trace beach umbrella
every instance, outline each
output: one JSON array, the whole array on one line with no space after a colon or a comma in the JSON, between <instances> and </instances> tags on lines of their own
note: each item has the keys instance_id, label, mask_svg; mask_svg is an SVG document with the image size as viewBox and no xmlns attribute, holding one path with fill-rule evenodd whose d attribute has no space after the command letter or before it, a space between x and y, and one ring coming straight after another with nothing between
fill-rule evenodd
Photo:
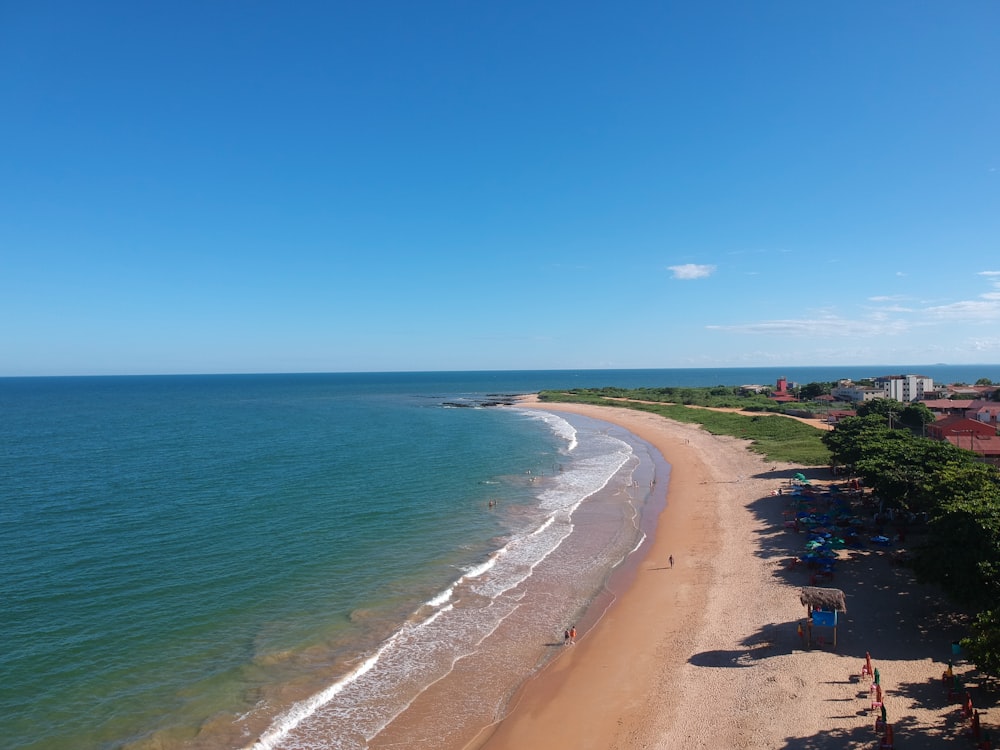
<instances>
[{"instance_id":1,"label":"beach umbrella","mask_svg":"<svg viewBox=\"0 0 1000 750\"><path fill-rule=\"evenodd\" d=\"M866 665L866 672L870 677L873 673L870 652L866 651L866 655L865 659Z\"/></svg>"},{"instance_id":2,"label":"beach umbrella","mask_svg":"<svg viewBox=\"0 0 1000 750\"><path fill-rule=\"evenodd\" d=\"M880 673L878 668L875 668L874 673L874 681L876 685L880 685Z\"/></svg>"},{"instance_id":3,"label":"beach umbrella","mask_svg":"<svg viewBox=\"0 0 1000 750\"><path fill-rule=\"evenodd\" d=\"M883 723L887 723L887 714L886 709L884 703L881 707L881 716Z\"/></svg>"},{"instance_id":4,"label":"beach umbrella","mask_svg":"<svg viewBox=\"0 0 1000 750\"><path fill-rule=\"evenodd\" d=\"M804 480L806 479L805 475L800 472L794 474L794 478L800 480Z\"/></svg>"}]
</instances>

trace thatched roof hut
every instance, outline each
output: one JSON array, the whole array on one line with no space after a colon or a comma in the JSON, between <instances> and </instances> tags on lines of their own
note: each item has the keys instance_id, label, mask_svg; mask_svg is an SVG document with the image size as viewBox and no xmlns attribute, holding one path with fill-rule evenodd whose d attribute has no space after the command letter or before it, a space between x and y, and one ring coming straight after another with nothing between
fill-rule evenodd
<instances>
[{"instance_id":1,"label":"thatched roof hut","mask_svg":"<svg viewBox=\"0 0 1000 750\"><path fill-rule=\"evenodd\" d=\"M800 595L800 602L811 610L833 611L847 613L845 593L841 589L812 587L802 587Z\"/></svg>"}]
</instances>

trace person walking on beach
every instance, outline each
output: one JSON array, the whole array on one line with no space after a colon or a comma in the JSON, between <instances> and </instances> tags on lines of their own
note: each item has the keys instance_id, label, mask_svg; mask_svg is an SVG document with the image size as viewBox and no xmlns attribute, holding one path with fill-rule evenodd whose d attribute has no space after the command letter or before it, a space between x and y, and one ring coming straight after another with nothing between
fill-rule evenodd
<instances>
[{"instance_id":1,"label":"person walking on beach","mask_svg":"<svg viewBox=\"0 0 1000 750\"><path fill-rule=\"evenodd\" d=\"M671 569L674 565L674 559L672 555L668 556L668 561Z\"/></svg>"},{"instance_id":2,"label":"person walking on beach","mask_svg":"<svg viewBox=\"0 0 1000 750\"><path fill-rule=\"evenodd\" d=\"M571 630L567 629L564 632L564 646L569 645L570 641L570 631Z\"/></svg>"},{"instance_id":3,"label":"person walking on beach","mask_svg":"<svg viewBox=\"0 0 1000 750\"><path fill-rule=\"evenodd\" d=\"M575 643L576 634L576 630L575 626L571 626L569 633L570 640L569 641L571 645Z\"/></svg>"}]
</instances>

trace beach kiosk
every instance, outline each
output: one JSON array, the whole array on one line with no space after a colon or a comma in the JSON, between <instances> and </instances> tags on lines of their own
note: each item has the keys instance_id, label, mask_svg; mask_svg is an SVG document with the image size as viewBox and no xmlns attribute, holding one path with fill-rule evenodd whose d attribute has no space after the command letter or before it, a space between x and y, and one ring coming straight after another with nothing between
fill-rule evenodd
<instances>
[{"instance_id":1,"label":"beach kiosk","mask_svg":"<svg viewBox=\"0 0 1000 750\"><path fill-rule=\"evenodd\" d=\"M811 647L814 628L832 629L832 645L835 649L837 643L837 626L838 614L846 612L846 599L843 591L839 589L815 587L802 587L800 594L800 601L807 609L807 645ZM818 641L821 646L826 639L822 636L818 636Z\"/></svg>"}]
</instances>

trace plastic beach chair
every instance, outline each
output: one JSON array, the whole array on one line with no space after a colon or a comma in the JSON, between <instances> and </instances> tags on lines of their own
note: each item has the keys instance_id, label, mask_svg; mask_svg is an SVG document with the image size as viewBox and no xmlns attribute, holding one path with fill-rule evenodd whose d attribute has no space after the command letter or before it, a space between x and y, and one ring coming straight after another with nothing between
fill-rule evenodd
<instances>
[{"instance_id":1,"label":"plastic beach chair","mask_svg":"<svg viewBox=\"0 0 1000 750\"><path fill-rule=\"evenodd\" d=\"M883 697L881 685L875 684L874 686L874 693L871 697L871 709L874 710L883 706Z\"/></svg>"},{"instance_id":2,"label":"plastic beach chair","mask_svg":"<svg viewBox=\"0 0 1000 750\"><path fill-rule=\"evenodd\" d=\"M885 733L879 743L879 750L894 750L894 733L891 724L886 724Z\"/></svg>"}]
</instances>

